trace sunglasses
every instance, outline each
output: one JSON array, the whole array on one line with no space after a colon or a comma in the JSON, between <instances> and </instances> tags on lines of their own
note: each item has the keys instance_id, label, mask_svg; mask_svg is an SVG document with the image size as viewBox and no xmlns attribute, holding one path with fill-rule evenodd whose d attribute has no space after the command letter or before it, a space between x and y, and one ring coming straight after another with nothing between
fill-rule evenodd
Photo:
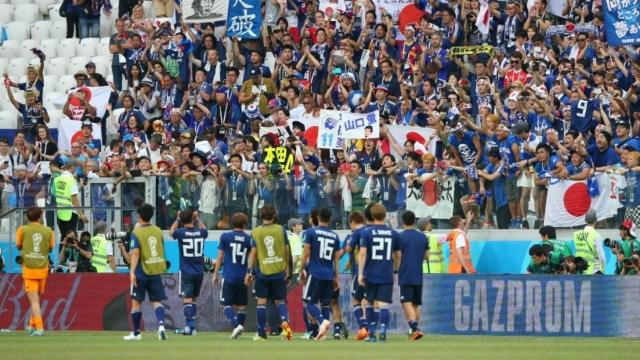
<instances>
[{"instance_id":1,"label":"sunglasses","mask_svg":"<svg viewBox=\"0 0 640 360\"><path fill-rule=\"evenodd\" d=\"M511 60L510 63L513 64L517 64L521 61L517 60Z\"/></svg>"}]
</instances>

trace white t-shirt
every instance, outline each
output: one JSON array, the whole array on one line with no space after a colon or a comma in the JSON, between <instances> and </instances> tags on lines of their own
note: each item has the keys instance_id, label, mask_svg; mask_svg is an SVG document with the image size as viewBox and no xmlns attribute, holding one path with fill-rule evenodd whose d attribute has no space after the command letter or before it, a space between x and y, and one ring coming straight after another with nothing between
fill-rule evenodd
<instances>
[{"instance_id":1,"label":"white t-shirt","mask_svg":"<svg viewBox=\"0 0 640 360\"><path fill-rule=\"evenodd\" d=\"M455 245L456 249L460 249L466 247L466 243L464 234L460 233L456 236L455 241Z\"/></svg>"},{"instance_id":2,"label":"white t-shirt","mask_svg":"<svg viewBox=\"0 0 640 360\"><path fill-rule=\"evenodd\" d=\"M3 175L5 180L9 180L13 175L13 164L11 160L9 155L0 155L0 165L5 163L4 162L6 161L8 165L6 169L2 170L0 170L0 174L2 174ZM3 191L6 193L11 193L15 192L14 186L9 182L5 182L5 186Z\"/></svg>"},{"instance_id":3,"label":"white t-shirt","mask_svg":"<svg viewBox=\"0 0 640 360\"><path fill-rule=\"evenodd\" d=\"M161 151L159 147L158 148L158 149L154 151L149 148L150 147L144 147L146 148L141 148L138 152L137 156L138 158L143 156L149 158L152 164L152 165L156 165L161 159Z\"/></svg>"}]
</instances>

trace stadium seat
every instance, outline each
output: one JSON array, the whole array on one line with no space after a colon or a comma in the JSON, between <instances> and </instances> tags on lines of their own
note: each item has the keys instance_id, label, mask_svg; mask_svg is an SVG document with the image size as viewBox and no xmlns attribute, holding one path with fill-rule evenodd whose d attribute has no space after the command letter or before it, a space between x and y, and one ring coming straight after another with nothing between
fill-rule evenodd
<instances>
[{"instance_id":1,"label":"stadium seat","mask_svg":"<svg viewBox=\"0 0 640 360\"><path fill-rule=\"evenodd\" d=\"M18 43L18 41L12 40L5 40L0 47L0 57L4 58L9 59L16 57L18 53L19 48Z\"/></svg>"},{"instance_id":2,"label":"stadium seat","mask_svg":"<svg viewBox=\"0 0 640 360\"><path fill-rule=\"evenodd\" d=\"M33 2L38 5L41 14L46 16L50 14L50 10L49 9L51 5L58 5L53 7L55 13L58 13L58 10L60 6L60 4L56 4L57 0L34 0Z\"/></svg>"},{"instance_id":3,"label":"stadium seat","mask_svg":"<svg viewBox=\"0 0 640 360\"><path fill-rule=\"evenodd\" d=\"M43 105L48 111L56 109L54 105L54 100L65 96L65 92L58 92L52 91L50 92L45 92L43 95Z\"/></svg>"},{"instance_id":4,"label":"stadium seat","mask_svg":"<svg viewBox=\"0 0 640 360\"><path fill-rule=\"evenodd\" d=\"M55 91L57 87L58 76L56 75L45 75L44 78L44 94Z\"/></svg>"},{"instance_id":5,"label":"stadium seat","mask_svg":"<svg viewBox=\"0 0 640 360\"><path fill-rule=\"evenodd\" d=\"M12 58L9 63L7 70L7 72L12 79L17 79L26 74L26 70L28 65L28 60L25 58Z\"/></svg>"},{"instance_id":6,"label":"stadium seat","mask_svg":"<svg viewBox=\"0 0 640 360\"><path fill-rule=\"evenodd\" d=\"M9 23L13 20L13 16L14 6L10 4L0 4L0 24L5 24Z\"/></svg>"},{"instance_id":7,"label":"stadium seat","mask_svg":"<svg viewBox=\"0 0 640 360\"><path fill-rule=\"evenodd\" d=\"M143 6L145 18L155 18L155 14L152 1L145 1L144 3L143 1Z\"/></svg>"},{"instance_id":8,"label":"stadium seat","mask_svg":"<svg viewBox=\"0 0 640 360\"><path fill-rule=\"evenodd\" d=\"M48 64L45 64L45 74L50 75L62 76L67 74L67 69L66 69L68 62L68 58L64 57L58 57L54 58L47 59Z\"/></svg>"},{"instance_id":9,"label":"stadium seat","mask_svg":"<svg viewBox=\"0 0 640 360\"><path fill-rule=\"evenodd\" d=\"M103 13L101 14L100 23L100 37L110 37L115 31L115 20L117 16L117 9L113 8L112 11L112 15L110 18Z\"/></svg>"},{"instance_id":10,"label":"stadium seat","mask_svg":"<svg viewBox=\"0 0 640 360\"><path fill-rule=\"evenodd\" d=\"M50 38L50 32L52 25L51 21L47 20L37 21L31 25L31 39L46 39Z\"/></svg>"},{"instance_id":11,"label":"stadium seat","mask_svg":"<svg viewBox=\"0 0 640 360\"><path fill-rule=\"evenodd\" d=\"M20 41L24 40L29 39L29 23L21 21L15 21L7 24L7 31L8 39Z\"/></svg>"},{"instance_id":12,"label":"stadium seat","mask_svg":"<svg viewBox=\"0 0 640 360\"><path fill-rule=\"evenodd\" d=\"M272 73L274 72L275 64L276 64L276 60L274 55L273 52L269 51L265 54L264 64L267 65Z\"/></svg>"},{"instance_id":13,"label":"stadium seat","mask_svg":"<svg viewBox=\"0 0 640 360\"><path fill-rule=\"evenodd\" d=\"M10 111L6 110L7 111L0 111L0 128L5 129L16 129L17 127L17 112Z\"/></svg>"},{"instance_id":14,"label":"stadium seat","mask_svg":"<svg viewBox=\"0 0 640 360\"><path fill-rule=\"evenodd\" d=\"M76 38L70 38L68 39L64 38L59 40L59 44L58 44L56 52L61 56L68 57L66 58L71 58L76 56L77 47L79 46L79 40Z\"/></svg>"},{"instance_id":15,"label":"stadium seat","mask_svg":"<svg viewBox=\"0 0 640 360\"><path fill-rule=\"evenodd\" d=\"M99 40L98 38L86 38L81 40L79 45L77 48L77 56L91 57L95 56Z\"/></svg>"},{"instance_id":16,"label":"stadium seat","mask_svg":"<svg viewBox=\"0 0 640 360\"><path fill-rule=\"evenodd\" d=\"M23 21L30 24L38 20L39 14L39 9L38 5L34 4L27 4L23 1L21 1L21 4L16 6L14 13L14 21Z\"/></svg>"},{"instance_id":17,"label":"stadium seat","mask_svg":"<svg viewBox=\"0 0 640 360\"><path fill-rule=\"evenodd\" d=\"M3 74L7 68L9 62L9 58L1 57L0 58L0 74ZM2 49L0 47L0 53L2 53Z\"/></svg>"},{"instance_id":18,"label":"stadium seat","mask_svg":"<svg viewBox=\"0 0 640 360\"><path fill-rule=\"evenodd\" d=\"M57 92L61 93L65 93L71 88L75 86L75 81L72 75L66 75L58 77L58 82L56 88Z\"/></svg>"},{"instance_id":19,"label":"stadium seat","mask_svg":"<svg viewBox=\"0 0 640 360\"><path fill-rule=\"evenodd\" d=\"M29 40L25 40L21 42L18 54L19 57L27 58L28 59L34 56L34 55L31 50L33 48L38 48L40 43L40 40L36 40L30 39Z\"/></svg>"},{"instance_id":20,"label":"stadium seat","mask_svg":"<svg viewBox=\"0 0 640 360\"><path fill-rule=\"evenodd\" d=\"M85 69L85 65L89 62L89 58L87 57L82 56L78 56L69 59L69 63L68 68L70 74L72 74L80 70L84 70Z\"/></svg>"},{"instance_id":21,"label":"stadium seat","mask_svg":"<svg viewBox=\"0 0 640 360\"><path fill-rule=\"evenodd\" d=\"M66 20L62 19L63 20L51 20L54 21L51 27L50 32L50 37L58 40L66 38L66 34L67 28Z\"/></svg>"},{"instance_id":22,"label":"stadium seat","mask_svg":"<svg viewBox=\"0 0 640 360\"><path fill-rule=\"evenodd\" d=\"M49 115L50 121L48 125L49 128L57 129L60 119L63 115L62 111L57 109L54 107L51 108L45 107L46 108Z\"/></svg>"},{"instance_id":23,"label":"stadium seat","mask_svg":"<svg viewBox=\"0 0 640 360\"><path fill-rule=\"evenodd\" d=\"M104 56L96 56L91 58L91 61L95 63L96 67L96 72L101 74L104 76L106 76L111 73L111 61L110 57Z\"/></svg>"},{"instance_id":24,"label":"stadium seat","mask_svg":"<svg viewBox=\"0 0 640 360\"><path fill-rule=\"evenodd\" d=\"M10 3L14 5L27 4L34 2L31 0L9 0L8 3Z\"/></svg>"},{"instance_id":25,"label":"stadium seat","mask_svg":"<svg viewBox=\"0 0 640 360\"><path fill-rule=\"evenodd\" d=\"M49 58L55 58L57 55L56 49L58 44L58 40L56 39L42 39L40 45L40 49L44 52L48 59Z\"/></svg>"},{"instance_id":26,"label":"stadium seat","mask_svg":"<svg viewBox=\"0 0 640 360\"><path fill-rule=\"evenodd\" d=\"M109 51L109 49L110 37L102 37L104 38L100 38L97 48L96 55L101 56L107 55L111 56L112 55Z\"/></svg>"}]
</instances>

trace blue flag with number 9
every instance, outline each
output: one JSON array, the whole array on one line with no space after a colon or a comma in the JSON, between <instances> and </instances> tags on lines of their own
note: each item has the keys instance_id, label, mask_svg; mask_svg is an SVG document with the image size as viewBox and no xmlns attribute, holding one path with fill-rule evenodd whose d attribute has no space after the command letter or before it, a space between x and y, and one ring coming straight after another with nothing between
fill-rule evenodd
<instances>
[{"instance_id":1,"label":"blue flag with number 9","mask_svg":"<svg viewBox=\"0 0 640 360\"><path fill-rule=\"evenodd\" d=\"M570 129L582 133L588 132L593 125L593 119L592 115L597 106L597 102L593 100L581 100L583 99L571 102L571 118Z\"/></svg>"}]
</instances>

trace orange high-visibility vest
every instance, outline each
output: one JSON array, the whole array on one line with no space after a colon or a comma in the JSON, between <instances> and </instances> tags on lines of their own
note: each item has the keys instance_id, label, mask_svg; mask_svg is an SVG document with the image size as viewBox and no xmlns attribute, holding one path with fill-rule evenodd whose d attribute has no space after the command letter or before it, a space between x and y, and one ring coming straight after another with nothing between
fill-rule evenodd
<instances>
[{"instance_id":1,"label":"orange high-visibility vest","mask_svg":"<svg viewBox=\"0 0 640 360\"><path fill-rule=\"evenodd\" d=\"M455 254L456 252L456 245L455 241L456 237L460 234L464 236L465 242L465 247L461 249L462 251L462 256L467 268L471 273L475 273L475 269L473 267L471 259L469 241L466 235L462 230L458 229L454 229L447 235L447 240L449 244L449 248L450 252L449 257L448 274L458 274L463 273L463 267L458 258Z\"/></svg>"}]
</instances>

